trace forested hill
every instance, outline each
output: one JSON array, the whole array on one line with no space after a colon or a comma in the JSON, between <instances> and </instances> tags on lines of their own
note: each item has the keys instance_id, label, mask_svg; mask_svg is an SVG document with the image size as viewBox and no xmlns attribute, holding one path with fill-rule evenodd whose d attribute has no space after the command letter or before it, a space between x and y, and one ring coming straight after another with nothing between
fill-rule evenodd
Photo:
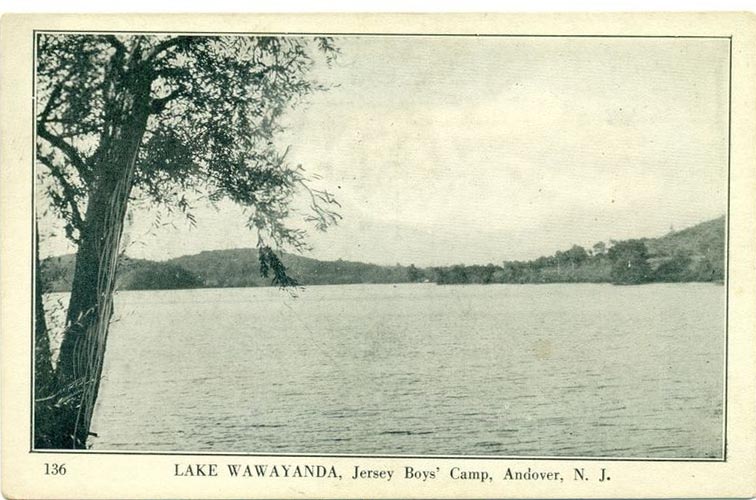
<instances>
[{"instance_id":1,"label":"forested hill","mask_svg":"<svg viewBox=\"0 0 756 500\"><path fill-rule=\"evenodd\" d=\"M570 249L529 261L505 261L501 265L475 266L460 265L424 270L424 278L441 284L472 283L548 283L571 282L607 282L621 284L636 284L654 282L723 282L725 263L725 218L724 216L678 231L672 231L663 237L604 242L598 242L588 249L574 244Z\"/></svg>"},{"instance_id":2,"label":"forested hill","mask_svg":"<svg viewBox=\"0 0 756 500\"><path fill-rule=\"evenodd\" d=\"M289 273L302 285L380 283L433 282L441 284L495 283L607 282L625 284L655 282L724 281L725 219L721 217L680 231L672 232L660 238L599 242L589 249L574 245L569 249L529 261L507 261L497 264L420 268L413 266L385 266L340 260L324 261L284 253L281 258ZM269 286L272 278L262 277L256 248L207 251L162 262L125 258L119 263L118 289L162 289ZM47 291L65 291L70 289L74 263L74 255L46 258L42 264L42 277Z\"/></svg>"},{"instance_id":3,"label":"forested hill","mask_svg":"<svg viewBox=\"0 0 756 500\"><path fill-rule=\"evenodd\" d=\"M725 218L723 216L679 231L671 232L663 237L655 239L644 239L650 252L655 255L665 255L669 256L682 253L686 253L692 255L705 256L713 261L723 261L725 245Z\"/></svg>"},{"instance_id":4,"label":"forested hill","mask_svg":"<svg viewBox=\"0 0 756 500\"><path fill-rule=\"evenodd\" d=\"M232 249L228 250L205 251L195 255L183 256L166 262L170 265L175 265L187 270L199 277L206 287L230 287L269 286L271 279L260 276L260 266L256 249ZM304 285L371 283L398 283L409 282L407 266L385 266L340 260L334 261L323 261L285 253L280 257L289 274Z\"/></svg>"},{"instance_id":5,"label":"forested hill","mask_svg":"<svg viewBox=\"0 0 756 500\"><path fill-rule=\"evenodd\" d=\"M232 249L224 250L206 251L161 262L137 259L122 258L119 265L117 288L121 290L244 287L267 286L271 284L271 278L261 277L257 249ZM408 283L412 274L407 266L385 266L340 260L334 261L323 261L284 253L281 258L289 274L303 285L374 283ZM74 255L46 258L42 264L42 278L48 291L70 291L74 265Z\"/></svg>"}]
</instances>

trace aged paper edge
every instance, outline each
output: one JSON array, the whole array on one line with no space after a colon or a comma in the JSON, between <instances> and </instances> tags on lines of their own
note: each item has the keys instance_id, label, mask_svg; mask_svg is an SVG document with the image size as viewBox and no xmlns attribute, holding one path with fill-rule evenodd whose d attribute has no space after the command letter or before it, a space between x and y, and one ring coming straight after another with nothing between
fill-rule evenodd
<instances>
[{"instance_id":1,"label":"aged paper edge","mask_svg":"<svg viewBox=\"0 0 756 500\"><path fill-rule=\"evenodd\" d=\"M2 56L1 125L0 229L3 235L0 250L0 324L2 335L2 442L3 492L8 498L219 498L228 497L285 498L292 497L345 498L363 496L382 498L560 497L564 498L653 497L750 497L756 495L756 449L754 408L756 297L756 275L753 264L756 252L756 157L754 150L756 123L756 68L756 17L752 14L655 14L603 14L335 15L73 15L3 16L0 31ZM681 37L725 37L731 40L730 176L728 222L728 312L726 404L726 459L705 461L669 460L486 458L250 456L235 454L129 454L110 452L32 452L30 434L32 251L32 180L27 169L32 163L33 125L33 35L35 31L108 31L218 33L450 35ZM174 463L191 463L300 464L332 465L346 472L355 465L401 469L405 466L442 471L436 481L378 483L314 479L233 479L225 477L187 479L172 476ZM449 480L447 471L453 466L502 472L506 467L561 472L569 476L576 467L596 476L603 467L611 473L610 483L564 481L560 484L536 482L479 484ZM44 463L64 463L68 470L66 477L43 476Z\"/></svg>"}]
</instances>

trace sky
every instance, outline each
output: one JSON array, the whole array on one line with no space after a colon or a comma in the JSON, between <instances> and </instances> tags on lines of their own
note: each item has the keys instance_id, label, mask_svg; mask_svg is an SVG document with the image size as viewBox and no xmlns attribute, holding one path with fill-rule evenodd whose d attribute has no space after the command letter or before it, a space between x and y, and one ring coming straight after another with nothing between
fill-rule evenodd
<instances>
[{"instance_id":1,"label":"sky","mask_svg":"<svg viewBox=\"0 0 756 500\"><path fill-rule=\"evenodd\" d=\"M530 259L578 244L588 247L599 241L659 236L726 213L729 41L716 39L671 39L485 37L339 37L340 57L330 67L318 62L312 76L333 87L310 97L308 103L286 114L287 131L277 140L281 147L290 146L289 159L321 177L315 184L334 193L341 205L341 223L324 233L310 230L311 258L425 266ZM155 214L143 209L134 209L125 239L129 256L161 260L207 250L256 246L257 237L244 227L245 217L239 208L224 202L218 208L195 206L196 228L177 218L174 227L150 230ZM41 249L43 256L73 251L60 236L49 236Z\"/></svg>"}]
</instances>

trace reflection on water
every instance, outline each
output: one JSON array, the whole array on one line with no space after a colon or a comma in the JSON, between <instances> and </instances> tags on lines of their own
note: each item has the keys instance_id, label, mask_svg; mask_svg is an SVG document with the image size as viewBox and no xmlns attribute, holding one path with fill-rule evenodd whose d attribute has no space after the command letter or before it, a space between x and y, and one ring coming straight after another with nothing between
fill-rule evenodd
<instances>
[{"instance_id":1,"label":"reflection on water","mask_svg":"<svg viewBox=\"0 0 756 500\"><path fill-rule=\"evenodd\" d=\"M295 298L274 288L123 292L116 297L116 314L107 349L105 373L93 427L95 449L303 453L659 457L722 457L723 343L724 287L710 284L665 284L628 287L589 284L539 285L438 286L432 285L361 285L310 287Z\"/></svg>"}]
</instances>

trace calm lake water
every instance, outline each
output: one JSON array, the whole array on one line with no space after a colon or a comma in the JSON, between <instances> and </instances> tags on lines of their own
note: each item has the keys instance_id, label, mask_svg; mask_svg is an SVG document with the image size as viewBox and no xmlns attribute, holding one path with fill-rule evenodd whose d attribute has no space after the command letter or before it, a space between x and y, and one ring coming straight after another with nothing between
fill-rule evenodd
<instances>
[{"instance_id":1,"label":"calm lake water","mask_svg":"<svg viewBox=\"0 0 756 500\"><path fill-rule=\"evenodd\" d=\"M275 288L219 289L120 292L116 299L116 320L110 332L103 383L93 425L95 449L343 454L450 454L526 456L722 457L723 419L724 286L708 284L662 284L628 287L589 284L456 286L418 285L362 285L309 287L295 298Z\"/></svg>"}]
</instances>

